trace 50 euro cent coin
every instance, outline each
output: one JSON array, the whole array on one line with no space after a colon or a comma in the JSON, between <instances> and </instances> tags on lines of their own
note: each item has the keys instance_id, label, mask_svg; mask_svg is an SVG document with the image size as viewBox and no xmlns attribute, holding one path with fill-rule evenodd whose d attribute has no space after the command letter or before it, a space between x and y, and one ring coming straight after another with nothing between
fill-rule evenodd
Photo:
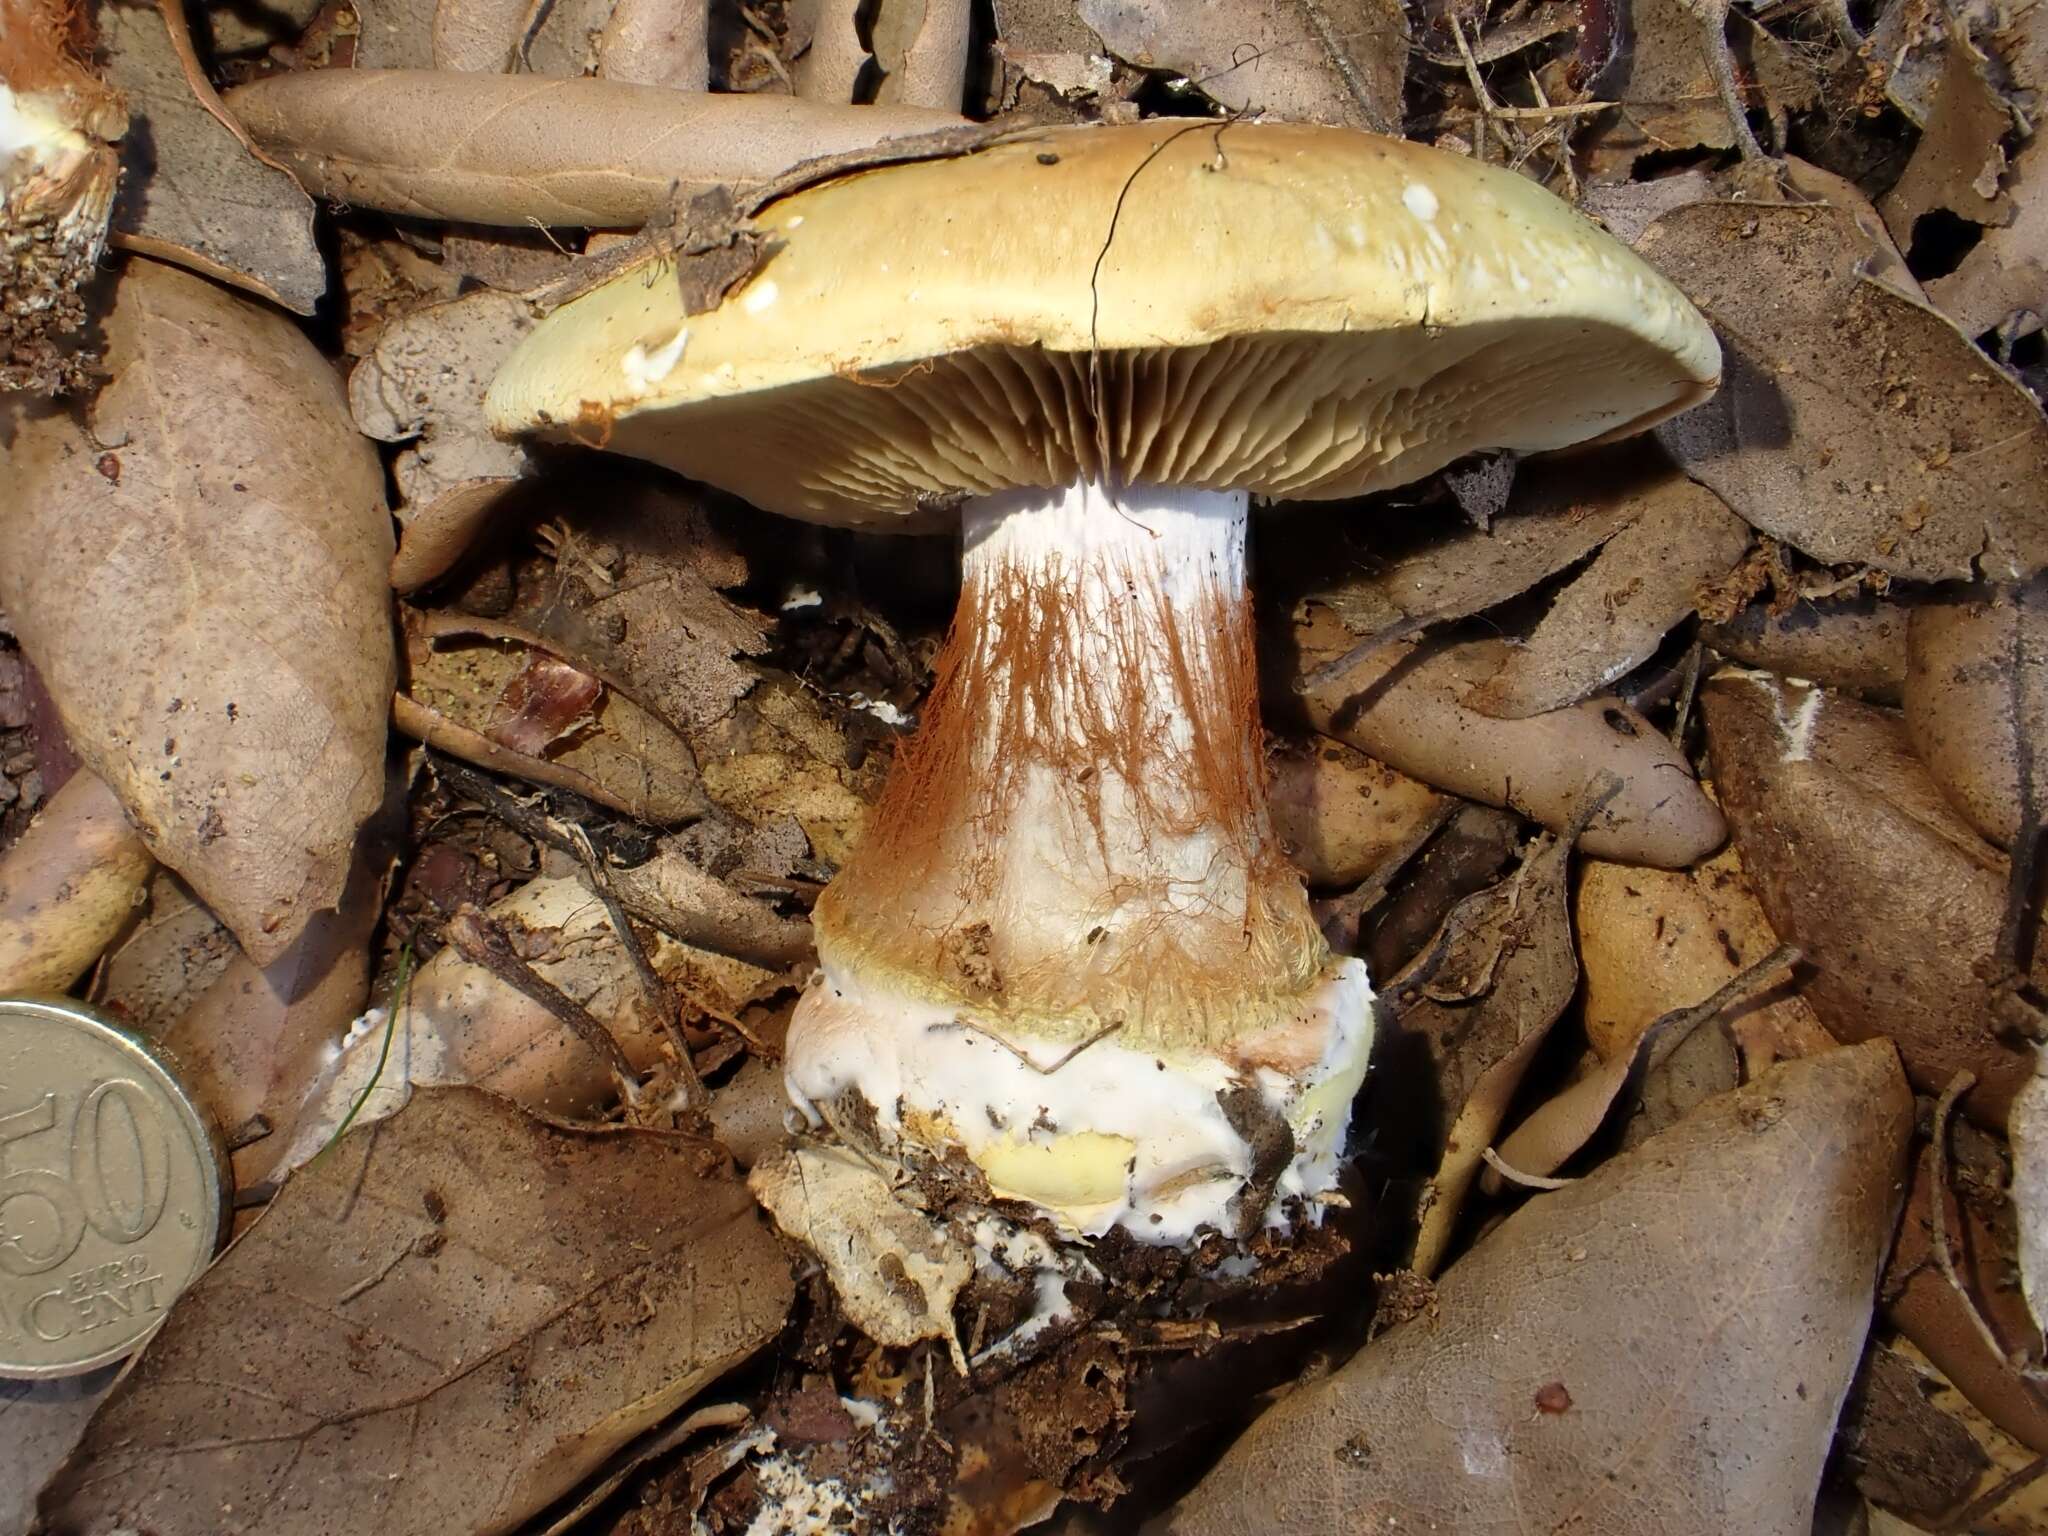
<instances>
[{"instance_id":1,"label":"50 euro cent coin","mask_svg":"<svg viewBox=\"0 0 2048 1536\"><path fill-rule=\"evenodd\" d=\"M0 1377L35 1379L74 1375L122 1358L146 1342L178 1295L204 1268L217 1247L227 1202L228 1162L211 1119L180 1083L171 1064L147 1040L75 1001L0 997Z\"/></svg>"}]
</instances>

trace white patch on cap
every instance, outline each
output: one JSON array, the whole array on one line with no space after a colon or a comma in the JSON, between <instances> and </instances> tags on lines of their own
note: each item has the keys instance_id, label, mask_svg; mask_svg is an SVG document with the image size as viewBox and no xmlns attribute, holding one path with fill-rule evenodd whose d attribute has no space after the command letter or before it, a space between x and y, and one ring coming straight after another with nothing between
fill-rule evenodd
<instances>
[{"instance_id":1,"label":"white patch on cap","mask_svg":"<svg viewBox=\"0 0 2048 1536\"><path fill-rule=\"evenodd\" d=\"M779 296L778 285L772 280L764 280L751 286L742 300L742 307L748 314L758 314L775 304Z\"/></svg>"},{"instance_id":2,"label":"white patch on cap","mask_svg":"<svg viewBox=\"0 0 2048 1536\"><path fill-rule=\"evenodd\" d=\"M1418 219L1426 222L1435 219L1439 206L1438 199L1431 189L1420 183L1409 183L1403 190L1402 201L1409 212Z\"/></svg>"},{"instance_id":3,"label":"white patch on cap","mask_svg":"<svg viewBox=\"0 0 2048 1536\"><path fill-rule=\"evenodd\" d=\"M644 344L635 344L624 356L621 366L631 388L637 394L643 394L666 378L683 356L689 339L689 327L685 325L679 329L672 339L653 353L649 353Z\"/></svg>"}]
</instances>

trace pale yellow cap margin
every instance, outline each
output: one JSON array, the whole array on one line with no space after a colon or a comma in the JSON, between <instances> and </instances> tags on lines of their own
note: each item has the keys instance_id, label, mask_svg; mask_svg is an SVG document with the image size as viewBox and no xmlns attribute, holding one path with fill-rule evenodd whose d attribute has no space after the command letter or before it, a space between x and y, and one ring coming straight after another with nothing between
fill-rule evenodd
<instances>
[{"instance_id":1,"label":"pale yellow cap margin","mask_svg":"<svg viewBox=\"0 0 2048 1536\"><path fill-rule=\"evenodd\" d=\"M771 510L819 522L920 531L950 524L950 498L1098 473L1105 443L1114 475L1298 498L1335 498L1409 482L1475 449L1545 450L1637 431L1706 397L1719 379L1719 346L1686 297L1635 254L1524 177L1440 150L1356 131L1306 125L1158 120L1114 128L1047 129L967 156L864 170L784 197L755 218L782 246L714 311L689 317L665 260L634 268L559 308L526 339L489 388L488 415L495 430L590 442L660 462Z\"/></svg>"}]
</instances>

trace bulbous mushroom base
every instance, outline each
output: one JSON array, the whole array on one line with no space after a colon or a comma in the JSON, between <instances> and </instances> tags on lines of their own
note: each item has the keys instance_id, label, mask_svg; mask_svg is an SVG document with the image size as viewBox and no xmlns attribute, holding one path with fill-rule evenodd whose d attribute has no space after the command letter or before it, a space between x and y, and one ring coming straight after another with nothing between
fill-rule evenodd
<instances>
[{"instance_id":1,"label":"bulbous mushroom base","mask_svg":"<svg viewBox=\"0 0 2048 1536\"><path fill-rule=\"evenodd\" d=\"M940 1162L957 1149L981 1172L991 1195L1043 1210L1069 1235L1094 1237L1120 1226L1140 1241L1185 1245L1207 1226L1241 1238L1287 1220L1290 1207L1315 1215L1335 1185L1352 1103L1364 1079L1373 1035L1371 987L1362 961L1337 960L1276 1020L1220 1049L1135 1048L1110 1033L1080 1040L1036 1036L828 960L798 1006L789 1034L787 1082L798 1106L896 1154L909 1149Z\"/></svg>"},{"instance_id":2,"label":"bulbous mushroom base","mask_svg":"<svg viewBox=\"0 0 2048 1536\"><path fill-rule=\"evenodd\" d=\"M1316 1201L1333 1187L1346 1120L1370 1050L1372 992L1359 962L1333 962L1267 816L1246 563L1247 498L1241 491L1086 484L989 496L964 508L963 593L917 736L905 747L859 846L814 913L822 970L791 1024L787 1080L799 1105L939 1161L964 1153L994 1194L1037 1206L1080 1235L1121 1226L1143 1241L1184 1244L1206 1225L1247 1237L1292 1197Z\"/></svg>"}]
</instances>

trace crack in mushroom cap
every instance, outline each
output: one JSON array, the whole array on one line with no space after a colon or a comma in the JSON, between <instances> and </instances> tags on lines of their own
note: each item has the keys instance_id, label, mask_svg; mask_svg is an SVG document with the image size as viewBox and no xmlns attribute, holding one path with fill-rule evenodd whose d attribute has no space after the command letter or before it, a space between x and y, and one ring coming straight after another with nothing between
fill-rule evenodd
<instances>
[{"instance_id":1,"label":"crack in mushroom cap","mask_svg":"<svg viewBox=\"0 0 2048 1536\"><path fill-rule=\"evenodd\" d=\"M1346 497L1411 482L1476 449L1539 451L1636 432L1707 397L1719 378L1719 348L1706 322L1672 283L1555 197L1517 174L1404 141L1324 126L1155 120L1119 127L1045 130L968 155L862 171L788 195L756 216L773 253L713 311L688 316L667 257L657 257L560 307L525 340L488 391L493 427L594 443L663 464L771 510L814 522L918 532L952 527L959 497L1095 479L1186 485L1308 500Z\"/></svg>"}]
</instances>

